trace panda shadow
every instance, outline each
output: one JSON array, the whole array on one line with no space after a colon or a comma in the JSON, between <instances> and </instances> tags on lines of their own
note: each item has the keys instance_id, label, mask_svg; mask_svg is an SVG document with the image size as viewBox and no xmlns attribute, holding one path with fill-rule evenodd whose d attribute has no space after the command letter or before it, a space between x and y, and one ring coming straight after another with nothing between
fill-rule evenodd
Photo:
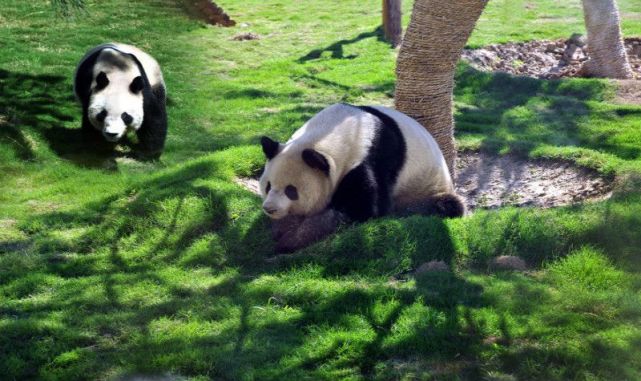
<instances>
[{"instance_id":1,"label":"panda shadow","mask_svg":"<svg viewBox=\"0 0 641 381\"><path fill-rule=\"evenodd\" d=\"M51 150L59 157L70 162L79 167L86 168L99 168L113 170L117 170L117 163L116 159L121 158L134 157L129 148L125 151L116 151L117 144L110 143L102 139L98 136L93 136L80 128L73 129L56 126L42 131L42 135L47 141ZM119 142L118 144L128 148L130 144L126 142Z\"/></svg>"}]
</instances>

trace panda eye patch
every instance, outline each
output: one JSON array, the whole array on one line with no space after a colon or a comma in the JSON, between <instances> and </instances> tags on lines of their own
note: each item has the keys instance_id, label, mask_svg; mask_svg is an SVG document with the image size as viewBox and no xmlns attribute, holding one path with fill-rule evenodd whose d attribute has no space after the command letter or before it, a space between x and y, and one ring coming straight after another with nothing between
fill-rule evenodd
<instances>
[{"instance_id":1,"label":"panda eye patch","mask_svg":"<svg viewBox=\"0 0 641 381\"><path fill-rule=\"evenodd\" d=\"M106 74L106 73L101 71L97 76L96 79L96 90L100 90L105 88L109 84L109 80Z\"/></svg>"},{"instance_id":2,"label":"panda eye patch","mask_svg":"<svg viewBox=\"0 0 641 381\"><path fill-rule=\"evenodd\" d=\"M297 200L298 198L298 194L297 189L296 187L292 185L288 185L285 189L285 193L288 198L292 200Z\"/></svg>"},{"instance_id":3,"label":"panda eye patch","mask_svg":"<svg viewBox=\"0 0 641 381\"><path fill-rule=\"evenodd\" d=\"M136 94L143 90L144 86L144 83L141 76L137 76L139 77L134 78L130 85L130 91L135 94Z\"/></svg>"},{"instance_id":4,"label":"panda eye patch","mask_svg":"<svg viewBox=\"0 0 641 381\"><path fill-rule=\"evenodd\" d=\"M271 189L271 185L270 182L268 182L266 188L266 193L269 193Z\"/></svg>"},{"instance_id":5,"label":"panda eye patch","mask_svg":"<svg viewBox=\"0 0 641 381\"><path fill-rule=\"evenodd\" d=\"M133 117L127 113L125 112L124 111L121 115L121 117L123 121L126 125L130 125L133 121Z\"/></svg>"},{"instance_id":6,"label":"panda eye patch","mask_svg":"<svg viewBox=\"0 0 641 381\"><path fill-rule=\"evenodd\" d=\"M95 116L96 120L100 122L104 122L104 119L105 121L107 115L107 111L103 109L103 110Z\"/></svg>"}]
</instances>

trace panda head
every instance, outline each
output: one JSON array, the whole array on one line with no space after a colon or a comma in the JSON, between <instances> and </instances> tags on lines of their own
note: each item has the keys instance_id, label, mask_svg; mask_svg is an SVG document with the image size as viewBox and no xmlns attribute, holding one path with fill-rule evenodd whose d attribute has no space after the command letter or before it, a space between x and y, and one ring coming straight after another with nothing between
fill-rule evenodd
<instances>
[{"instance_id":1,"label":"panda head","mask_svg":"<svg viewBox=\"0 0 641 381\"><path fill-rule=\"evenodd\" d=\"M144 115L143 108L143 96L144 80L134 60L130 57L111 49L104 49L98 57L93 69L93 78L87 114L90 122L96 129L101 131L106 140L115 142L122 138L128 130L137 130L141 127Z\"/></svg>"},{"instance_id":2,"label":"panda head","mask_svg":"<svg viewBox=\"0 0 641 381\"><path fill-rule=\"evenodd\" d=\"M263 210L271 219L279 219L291 215L298 215L307 216L321 211L328 205L331 196L332 184L330 177L332 162L331 158L326 156L312 148L301 148L281 144L267 137L261 137L261 144L267 160L264 171L260 179L260 188L263 201Z\"/></svg>"}]
</instances>

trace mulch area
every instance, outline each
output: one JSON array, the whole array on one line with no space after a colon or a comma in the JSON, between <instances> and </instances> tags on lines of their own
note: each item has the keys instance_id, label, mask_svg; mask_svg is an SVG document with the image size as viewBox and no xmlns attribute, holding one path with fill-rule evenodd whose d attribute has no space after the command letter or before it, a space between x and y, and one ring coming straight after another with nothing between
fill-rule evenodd
<instances>
[{"instance_id":1,"label":"mulch area","mask_svg":"<svg viewBox=\"0 0 641 381\"><path fill-rule=\"evenodd\" d=\"M462 57L474 67L483 71L496 71L544 79L554 79L564 77L574 77L581 76L580 67L589 57L586 39L581 35L575 34L566 40L544 40L516 43L497 44L478 49L464 49ZM641 79L641 37L625 38L625 44L631 66L637 79Z\"/></svg>"}]
</instances>

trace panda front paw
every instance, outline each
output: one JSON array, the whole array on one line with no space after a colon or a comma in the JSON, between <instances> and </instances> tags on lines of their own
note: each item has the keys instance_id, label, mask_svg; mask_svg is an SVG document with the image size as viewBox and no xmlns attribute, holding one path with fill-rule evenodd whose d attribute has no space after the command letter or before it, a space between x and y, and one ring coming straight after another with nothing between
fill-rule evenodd
<instances>
[{"instance_id":1,"label":"panda front paw","mask_svg":"<svg viewBox=\"0 0 641 381\"><path fill-rule=\"evenodd\" d=\"M272 231L273 238L277 241L276 246L276 251L280 253L290 253L308 246L326 237L336 231L337 227L342 223L347 221L344 215L332 209L328 209L315 215L306 217L296 216L289 216L273 222Z\"/></svg>"},{"instance_id":2,"label":"panda front paw","mask_svg":"<svg viewBox=\"0 0 641 381\"><path fill-rule=\"evenodd\" d=\"M297 227L301 225L301 224L305 218L302 216L288 216L281 219L276 220L272 220L272 238L276 241L280 240L282 237L291 235L296 231Z\"/></svg>"}]
</instances>

